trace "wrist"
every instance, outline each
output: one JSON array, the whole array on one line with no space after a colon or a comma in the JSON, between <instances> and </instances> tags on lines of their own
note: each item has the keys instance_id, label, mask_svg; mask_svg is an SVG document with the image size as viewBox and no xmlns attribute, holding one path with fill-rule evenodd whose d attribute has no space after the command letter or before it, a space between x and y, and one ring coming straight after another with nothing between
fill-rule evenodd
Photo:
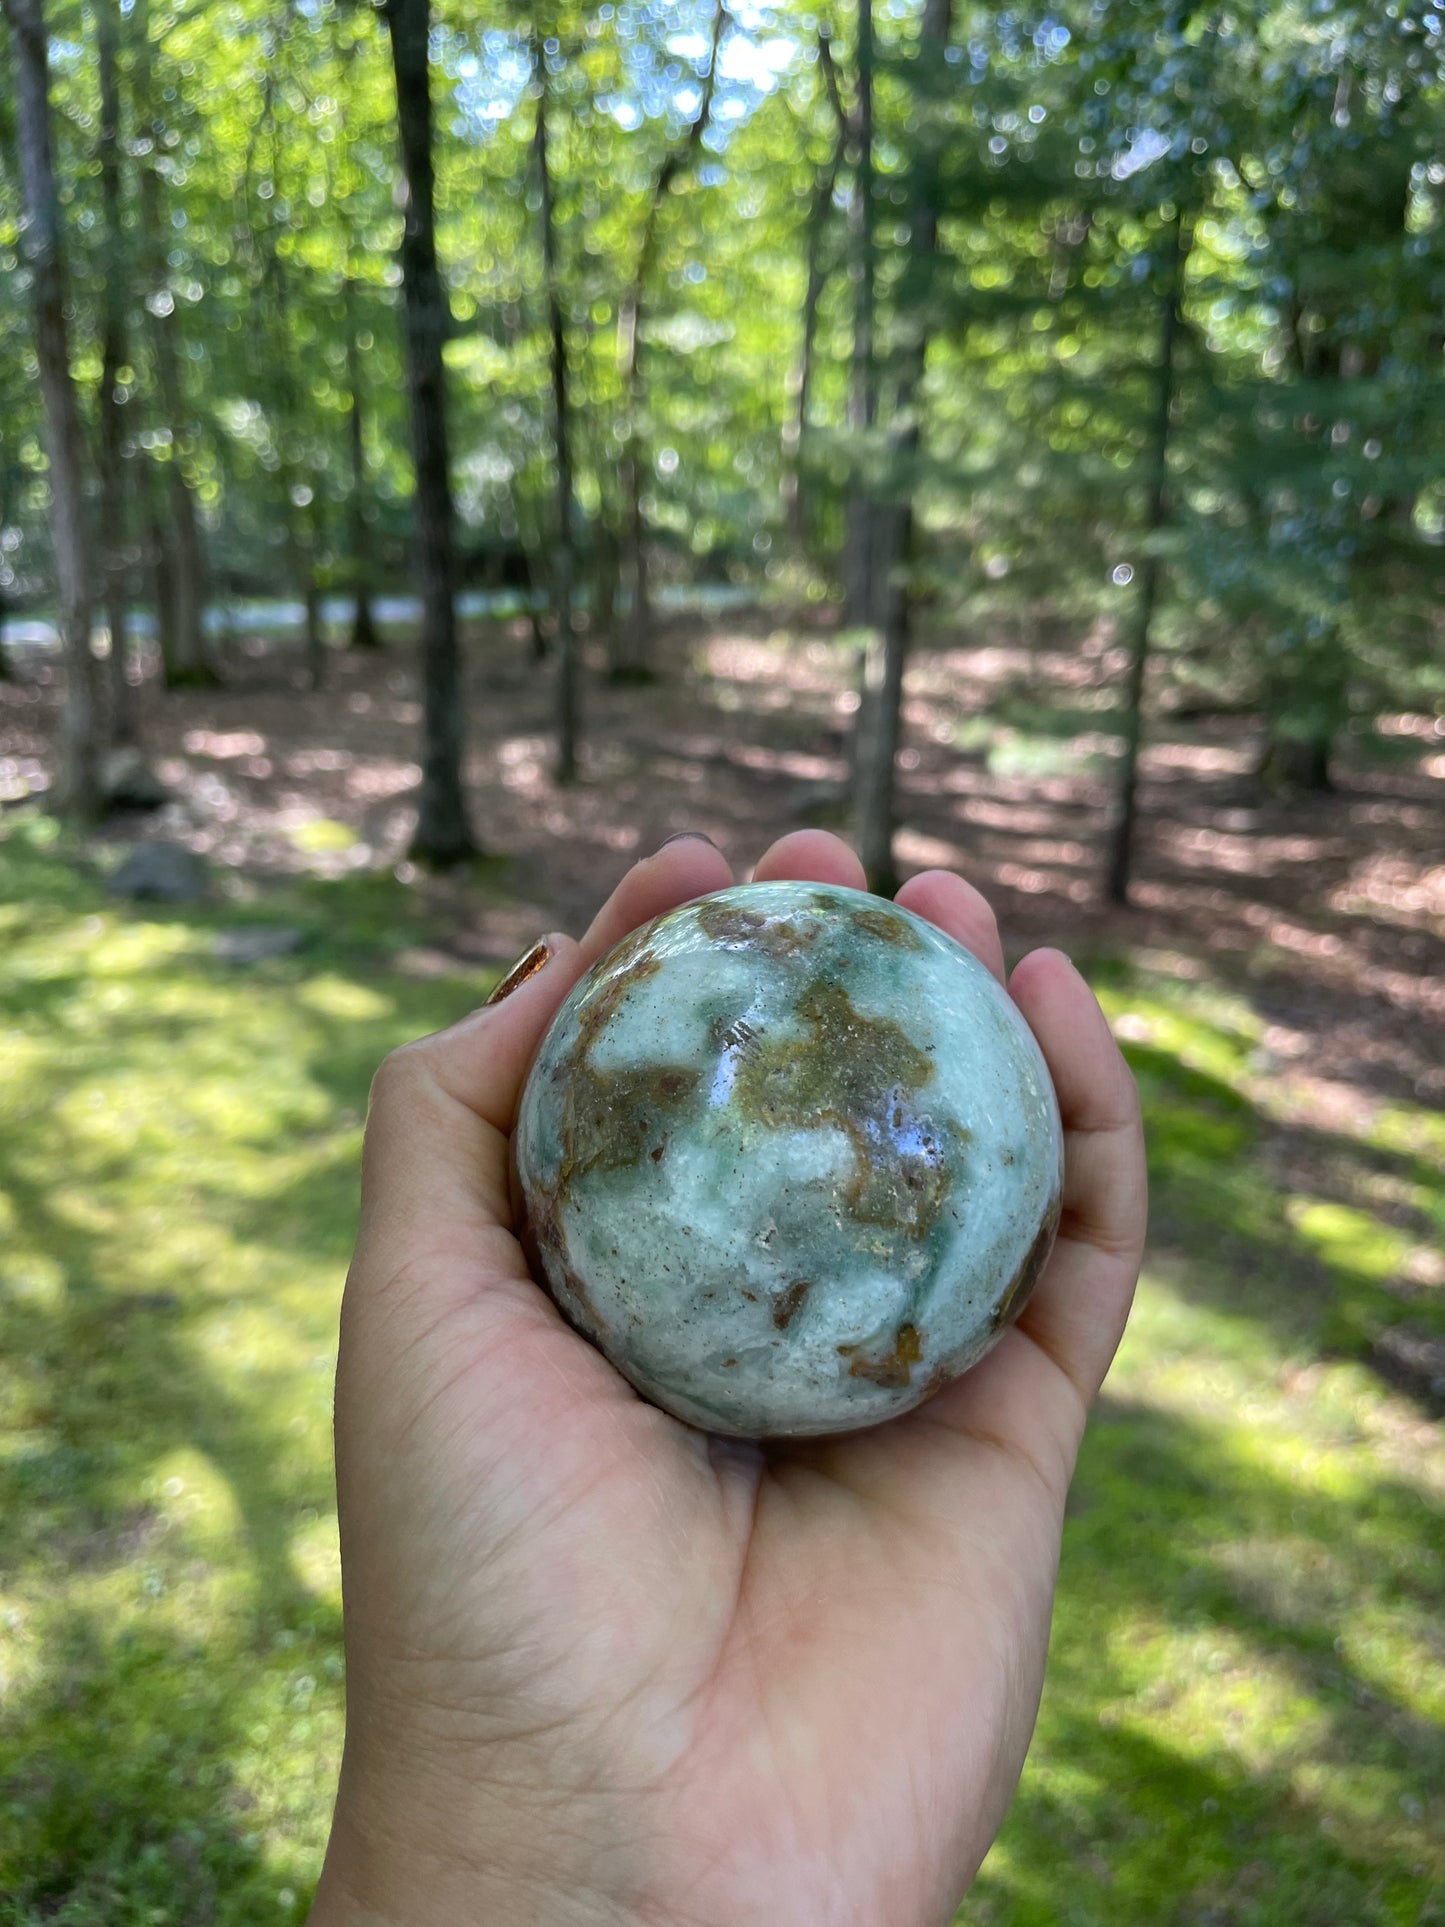
<instances>
[{"instance_id":1,"label":"wrist","mask_svg":"<svg viewBox=\"0 0 1445 1927\"><path fill-rule=\"evenodd\" d=\"M562 1811L536 1809L509 1790L404 1787L383 1781L366 1788L344 1766L326 1859L307 1927L486 1927L636 1927L646 1910L615 1896L603 1880L620 1856L617 1834L605 1846L586 1797Z\"/></svg>"}]
</instances>

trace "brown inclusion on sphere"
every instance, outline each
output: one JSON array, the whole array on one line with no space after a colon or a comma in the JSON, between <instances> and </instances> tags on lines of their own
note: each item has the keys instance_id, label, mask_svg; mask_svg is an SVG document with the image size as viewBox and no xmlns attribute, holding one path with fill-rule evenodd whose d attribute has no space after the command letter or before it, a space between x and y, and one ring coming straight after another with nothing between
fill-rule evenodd
<instances>
[{"instance_id":1,"label":"brown inclusion on sphere","mask_svg":"<svg viewBox=\"0 0 1445 1927\"><path fill-rule=\"evenodd\" d=\"M824 928L822 922L774 917L738 906L706 901L697 906L695 913L697 924L710 941L727 948L743 948L777 962L786 962L815 945Z\"/></svg>"},{"instance_id":2,"label":"brown inclusion on sphere","mask_svg":"<svg viewBox=\"0 0 1445 1927\"><path fill-rule=\"evenodd\" d=\"M899 949L922 950L922 944L916 932L898 915L885 909L865 909L853 913L851 920L854 926Z\"/></svg>"},{"instance_id":3,"label":"brown inclusion on sphere","mask_svg":"<svg viewBox=\"0 0 1445 1927\"><path fill-rule=\"evenodd\" d=\"M560 1200L575 1179L596 1168L612 1169L632 1166L656 1146L658 1127L693 1095L700 1081L699 1071L682 1065L629 1067L613 1071L598 1071L591 1060L594 1046L633 988L660 970L660 958L640 944L623 960L582 1014L575 1043L565 1068L561 1125L562 1157L556 1180L556 1195Z\"/></svg>"},{"instance_id":4,"label":"brown inclusion on sphere","mask_svg":"<svg viewBox=\"0 0 1445 1927\"><path fill-rule=\"evenodd\" d=\"M805 987L793 1007L812 1033L803 1039L784 1039L765 1034L750 1038L740 1058L729 1101L745 1116L767 1129L810 1128L829 1122L848 1135L856 1168L845 1193L854 1218L923 1240L939 1219L951 1182L936 1124L914 1101L934 1073L930 1059L893 1020L863 1016L840 984L820 980Z\"/></svg>"},{"instance_id":5,"label":"brown inclusion on sphere","mask_svg":"<svg viewBox=\"0 0 1445 1927\"><path fill-rule=\"evenodd\" d=\"M912 1368L922 1359L923 1349L921 1334L913 1324L905 1323L897 1330L892 1350L881 1359L861 1355L861 1348L851 1344L839 1345L840 1354L851 1359L849 1376L868 1380L884 1389L901 1389L911 1384Z\"/></svg>"},{"instance_id":6,"label":"brown inclusion on sphere","mask_svg":"<svg viewBox=\"0 0 1445 1927\"><path fill-rule=\"evenodd\" d=\"M552 1073L561 1090L560 1120L561 1158L552 1185L535 1187L530 1221L521 1228L529 1260L543 1259L539 1275L550 1276L572 1300L571 1310L594 1335L603 1329L586 1286L573 1263L561 1215L577 1180L592 1170L628 1167L653 1150L660 1119L676 1112L696 1090L700 1074L685 1066L630 1067L614 1072L600 1072L591 1061L594 1046L632 990L659 970L662 962L648 946L646 927L629 935L613 954L611 973L583 1009L569 1056Z\"/></svg>"},{"instance_id":7,"label":"brown inclusion on sphere","mask_svg":"<svg viewBox=\"0 0 1445 1927\"><path fill-rule=\"evenodd\" d=\"M1015 1319L1027 1303L1051 1253L1061 1216L1061 1197L1056 1194L1052 1200L1034 1240L1009 1285L993 1308L992 1321L996 1328Z\"/></svg>"}]
</instances>

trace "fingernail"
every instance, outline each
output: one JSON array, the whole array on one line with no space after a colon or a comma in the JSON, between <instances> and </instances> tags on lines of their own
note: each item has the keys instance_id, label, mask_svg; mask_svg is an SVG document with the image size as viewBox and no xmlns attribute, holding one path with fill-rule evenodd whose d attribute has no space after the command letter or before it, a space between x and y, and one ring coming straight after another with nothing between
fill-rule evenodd
<instances>
[{"instance_id":1,"label":"fingernail","mask_svg":"<svg viewBox=\"0 0 1445 1927\"><path fill-rule=\"evenodd\" d=\"M532 945L509 969L485 1000L484 1008L498 1004L543 968L554 954L552 945L545 936Z\"/></svg>"},{"instance_id":2,"label":"fingernail","mask_svg":"<svg viewBox=\"0 0 1445 1927\"><path fill-rule=\"evenodd\" d=\"M714 849L720 849L712 838L705 833L698 830L687 829L671 834L657 847L661 849L676 841L689 839L701 841Z\"/></svg>"}]
</instances>

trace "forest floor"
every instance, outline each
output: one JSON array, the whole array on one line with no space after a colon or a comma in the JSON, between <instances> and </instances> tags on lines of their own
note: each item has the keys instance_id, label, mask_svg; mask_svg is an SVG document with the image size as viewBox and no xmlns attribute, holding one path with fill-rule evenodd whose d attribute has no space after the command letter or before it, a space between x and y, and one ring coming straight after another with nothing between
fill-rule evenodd
<instances>
[{"instance_id":1,"label":"forest floor","mask_svg":"<svg viewBox=\"0 0 1445 1927\"><path fill-rule=\"evenodd\" d=\"M911 663L899 786L898 860L904 873L935 864L959 868L991 896L1012 954L1045 940L1084 954L1150 956L1163 967L1243 985L1270 1025L1265 1050L1304 1076L1313 1105L1335 1108L1392 1095L1445 1104L1445 1065L1424 1054L1424 1031L1445 1016L1445 719L1399 714L1346 740L1332 793L1286 796L1257 783L1258 727L1250 718L1153 719L1143 759L1136 880L1128 912L1105 906L1100 885L1116 743L1108 714L1123 664L1102 641L1076 648L918 648ZM550 781L550 671L532 662L525 624L486 624L468 638L469 791L489 889L414 876L405 862L421 709L411 653L333 651L324 692L306 693L291 658L268 643L232 644L225 689L151 698L144 731L154 764L176 799L165 811L113 824L106 839L169 838L210 856L235 894L255 893L288 876L340 877L400 869L439 962L503 962L546 927L580 928L626 866L679 828L704 829L741 875L772 838L807 822L847 831L845 750L854 706L851 654L821 631L782 630L742 615L719 625L676 624L658 640L668 677L654 686L615 688L594 677L587 691L582 781L565 790ZM0 683L0 806L47 782L54 715L46 687Z\"/></svg>"},{"instance_id":2,"label":"forest floor","mask_svg":"<svg viewBox=\"0 0 1445 1927\"><path fill-rule=\"evenodd\" d=\"M156 815L73 841L21 797L45 781L53 702L44 686L0 682L0 918L0 1515L13 1522L0 1553L0 1922L9 1927L301 1919L323 1839L340 1733L339 1610L327 1423L337 1295L351 1233L358 1140L370 1070L390 1045L458 1016L541 930L582 925L627 865L677 828L707 830L742 874L772 837L806 822L841 828L850 662L829 637L742 618L667 633L668 681L643 689L590 689L584 781L562 792L548 778L548 682L521 635L494 625L469 638L472 803L490 857L462 877L419 878L404 863L419 710L411 660L336 652L328 691L301 693L286 655L239 648L227 688L157 700L146 733L174 801ZM1145 1094L1154 1205L1138 1309L1087 1442L1070 1508L1049 1684L1024 1788L959 1922L970 1927L1404 1927L1445 1920L1440 1410L1445 1406L1445 1061L1445 738L1430 718L1394 716L1348 743L1332 793L1290 801L1257 786L1253 727L1236 719L1155 722L1145 768L1136 907L1106 912L1097 891L1113 749L1105 711L1118 664L1104 647L1070 651L920 648L910 675L898 849L905 868L957 866L996 901L1009 951L1054 941L1082 959ZM117 905L103 881L136 837L186 842L214 865L212 898L180 908ZM225 938L260 924L295 936L290 953L238 963Z\"/></svg>"}]
</instances>

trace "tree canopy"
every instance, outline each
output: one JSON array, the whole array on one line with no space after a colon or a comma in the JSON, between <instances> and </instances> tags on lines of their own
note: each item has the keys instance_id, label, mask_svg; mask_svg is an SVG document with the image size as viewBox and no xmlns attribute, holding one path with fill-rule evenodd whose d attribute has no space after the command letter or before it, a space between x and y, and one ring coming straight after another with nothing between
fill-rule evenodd
<instances>
[{"instance_id":1,"label":"tree canopy","mask_svg":"<svg viewBox=\"0 0 1445 1927\"><path fill-rule=\"evenodd\" d=\"M441 0L425 8L449 455L459 582L501 581L519 552L554 603L564 538L566 625L608 637L614 672L662 672L647 631L651 582L724 578L820 602L847 593L850 622L879 625L887 586L965 629L1008 609L1136 636L1135 711L1147 656L1195 700L1252 704L1271 718L1277 775L1322 780L1334 736L1361 709L1429 696L1440 637L1432 615L1445 530L1442 412L1445 13L1434 1L1272 0L1251 8L1173 0L1001 9L900 0L817 9L693 0L479 9ZM305 600L317 676L323 591L358 596L357 640L373 639L369 597L407 576L416 481L404 369L401 153L387 11L343 0L51 0L47 19L52 137L71 287L69 353L87 452L85 512L122 588L113 608L152 606L171 674L205 673L204 599L286 585ZM0 597L52 606L55 559L15 101L0 87ZM103 513L107 445L123 481L123 527ZM1161 315L1174 316L1163 375Z\"/></svg>"}]
</instances>

